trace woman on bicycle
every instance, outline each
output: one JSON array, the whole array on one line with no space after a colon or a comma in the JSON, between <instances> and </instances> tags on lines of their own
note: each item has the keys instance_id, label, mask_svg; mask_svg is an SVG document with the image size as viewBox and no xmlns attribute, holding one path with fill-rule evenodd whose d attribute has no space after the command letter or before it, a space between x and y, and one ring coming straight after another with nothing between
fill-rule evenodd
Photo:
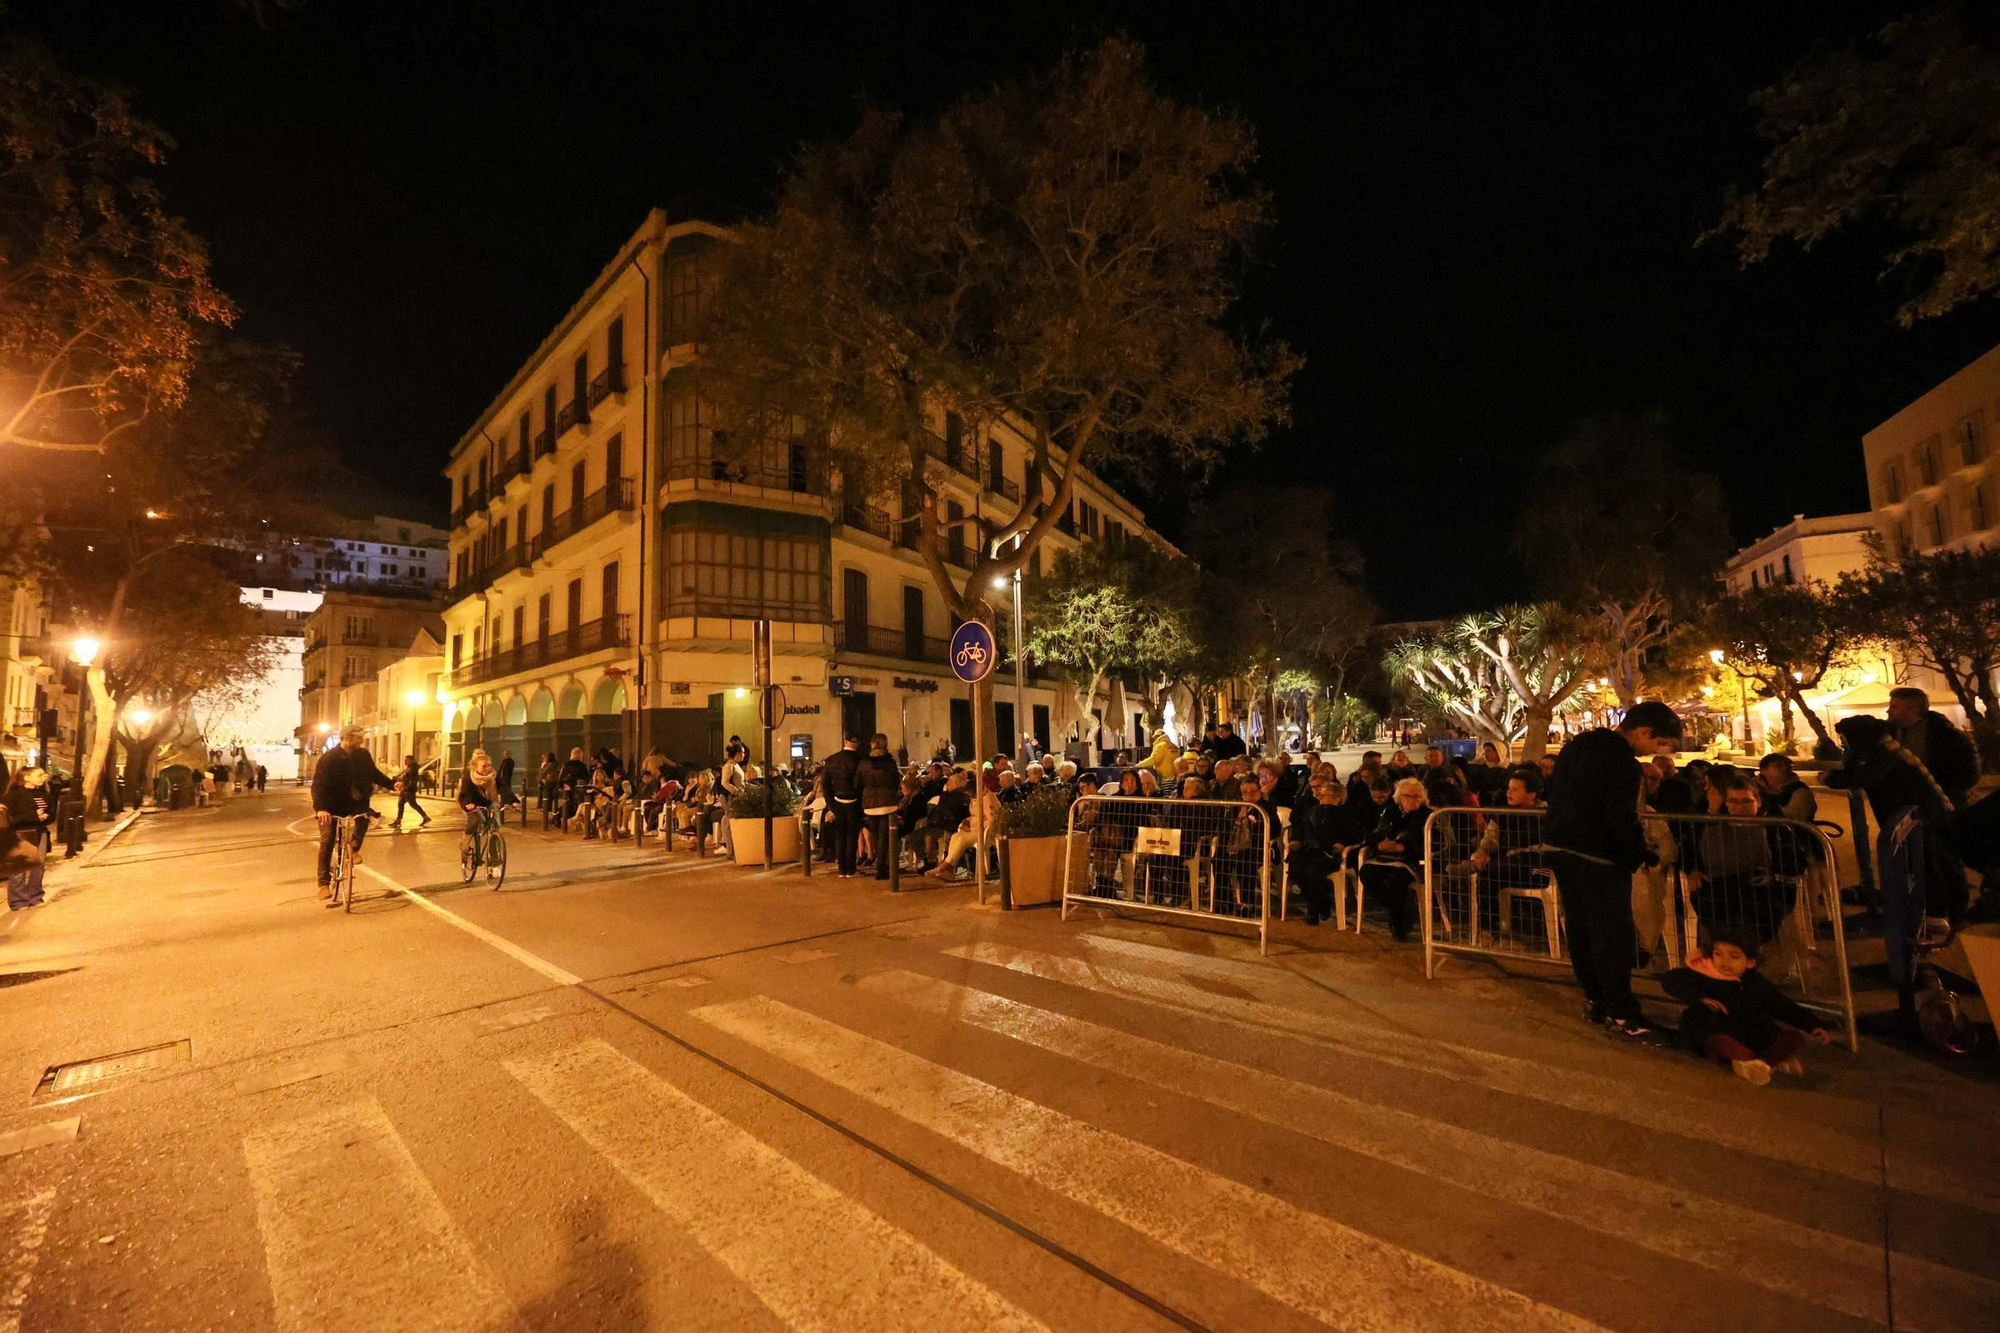
<instances>
[{"instance_id":1,"label":"woman on bicycle","mask_svg":"<svg viewBox=\"0 0 2000 1333\"><path fill-rule=\"evenodd\" d=\"M497 770L486 750L476 749L468 762L458 795L458 803L467 814L467 833L476 832L485 812L496 812L508 799L499 784Z\"/></svg>"}]
</instances>

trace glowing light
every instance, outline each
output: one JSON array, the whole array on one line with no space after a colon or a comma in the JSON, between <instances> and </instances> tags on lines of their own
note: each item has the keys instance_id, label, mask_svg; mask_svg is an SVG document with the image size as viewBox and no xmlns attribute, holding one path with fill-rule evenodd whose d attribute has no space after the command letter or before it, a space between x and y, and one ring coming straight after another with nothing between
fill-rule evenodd
<instances>
[{"instance_id":1,"label":"glowing light","mask_svg":"<svg viewBox=\"0 0 2000 1333\"><path fill-rule=\"evenodd\" d=\"M1798 683L1802 683L1803 679L1803 673L1795 670L1791 674L1793 680Z\"/></svg>"},{"instance_id":2,"label":"glowing light","mask_svg":"<svg viewBox=\"0 0 2000 1333\"><path fill-rule=\"evenodd\" d=\"M735 691L735 698L742 699L748 697L748 688L738 687Z\"/></svg>"},{"instance_id":3,"label":"glowing light","mask_svg":"<svg viewBox=\"0 0 2000 1333\"><path fill-rule=\"evenodd\" d=\"M1701 690L1703 697L1712 697L1715 692L1714 687L1710 686L1703 686Z\"/></svg>"},{"instance_id":4,"label":"glowing light","mask_svg":"<svg viewBox=\"0 0 2000 1333\"><path fill-rule=\"evenodd\" d=\"M134 725L143 727L149 724L153 717L151 711L142 707L130 711L128 718Z\"/></svg>"},{"instance_id":5,"label":"glowing light","mask_svg":"<svg viewBox=\"0 0 2000 1333\"><path fill-rule=\"evenodd\" d=\"M992 581L992 587L996 590L1006 590L1009 586L1009 580L1003 577L995 577Z\"/></svg>"},{"instance_id":6,"label":"glowing light","mask_svg":"<svg viewBox=\"0 0 2000 1333\"><path fill-rule=\"evenodd\" d=\"M317 730L323 734L330 732L331 728L330 723L322 722L317 725Z\"/></svg>"},{"instance_id":7,"label":"glowing light","mask_svg":"<svg viewBox=\"0 0 2000 1333\"><path fill-rule=\"evenodd\" d=\"M158 519L165 516L153 508L149 508L144 512L147 519Z\"/></svg>"},{"instance_id":8,"label":"glowing light","mask_svg":"<svg viewBox=\"0 0 2000 1333\"><path fill-rule=\"evenodd\" d=\"M100 648L99 642L93 638L83 637L75 640L72 647L72 657L74 661L87 667L92 663Z\"/></svg>"},{"instance_id":9,"label":"glowing light","mask_svg":"<svg viewBox=\"0 0 2000 1333\"><path fill-rule=\"evenodd\" d=\"M1710 650L1708 655L1712 663L1719 666L1723 664L1725 657L1723 650L1719 648L1715 648Z\"/></svg>"},{"instance_id":10,"label":"glowing light","mask_svg":"<svg viewBox=\"0 0 2000 1333\"><path fill-rule=\"evenodd\" d=\"M1875 683L1879 680L1879 676L1877 672L1871 670L1863 673L1861 677L1862 683L1871 684Z\"/></svg>"},{"instance_id":11,"label":"glowing light","mask_svg":"<svg viewBox=\"0 0 2000 1333\"><path fill-rule=\"evenodd\" d=\"M411 690L406 695L406 703L412 707L419 707L425 703L426 697L421 690Z\"/></svg>"},{"instance_id":12,"label":"glowing light","mask_svg":"<svg viewBox=\"0 0 2000 1333\"><path fill-rule=\"evenodd\" d=\"M441 704L447 704L450 702L448 690L446 686L441 684L437 687L436 694L436 701Z\"/></svg>"}]
</instances>

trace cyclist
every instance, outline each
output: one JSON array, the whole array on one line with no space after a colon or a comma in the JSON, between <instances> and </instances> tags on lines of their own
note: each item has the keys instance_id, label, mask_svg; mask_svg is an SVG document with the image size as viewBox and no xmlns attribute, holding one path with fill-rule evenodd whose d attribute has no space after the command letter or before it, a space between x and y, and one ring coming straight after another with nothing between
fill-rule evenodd
<instances>
[{"instance_id":1,"label":"cyclist","mask_svg":"<svg viewBox=\"0 0 2000 1333\"><path fill-rule=\"evenodd\" d=\"M498 809L514 802L516 798L499 783L498 773L489 755L482 749L476 749L467 764L458 794L458 803L467 814L467 834L478 833L485 821L494 817Z\"/></svg>"},{"instance_id":2,"label":"cyclist","mask_svg":"<svg viewBox=\"0 0 2000 1333\"><path fill-rule=\"evenodd\" d=\"M317 865L318 895L330 906L339 905L331 887L331 860L340 817L357 816L352 860L358 864L361 859L361 844L368 827L369 801L375 788L394 789L395 781L381 771L363 744L365 732L359 725L343 727L338 746L323 755L315 768L312 787L313 805L320 831Z\"/></svg>"}]
</instances>

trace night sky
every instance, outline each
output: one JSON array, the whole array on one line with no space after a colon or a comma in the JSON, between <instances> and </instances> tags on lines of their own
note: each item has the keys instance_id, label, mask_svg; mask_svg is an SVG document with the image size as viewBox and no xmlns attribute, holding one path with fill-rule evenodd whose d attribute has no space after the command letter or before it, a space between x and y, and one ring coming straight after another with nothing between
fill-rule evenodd
<instances>
[{"instance_id":1,"label":"night sky","mask_svg":"<svg viewBox=\"0 0 2000 1333\"><path fill-rule=\"evenodd\" d=\"M1119 29L1147 43L1160 82L1179 95L1240 110L1258 126L1278 215L1249 306L1306 355L1291 426L1229 475L1330 485L1387 614L1399 618L1467 611L1526 591L1505 539L1532 458L1579 416L1664 409L1691 463L1723 474L1738 537L1750 540L1791 516L1865 507L1860 434L2000 338L2000 313L1989 303L1905 332L1891 318L1901 292L1878 279L1886 237L1860 236L1741 272L1726 245L1694 246L1729 183L1753 184L1760 152L1746 98L1819 42L1844 43L1894 16L1896 5L1817 3L1567 7L1308 4L719 5L309 0L258 25L233 0L13 0L6 21L42 34L76 70L121 81L181 145L162 178L171 202L210 243L218 281L244 306L247 335L293 345L305 358L299 401L353 464L442 516L440 466L454 443L652 206L727 221L761 209L798 144L846 134L860 98L922 114L985 82L1047 66L1066 48ZM1183 500L1143 499L1169 536L1186 522Z\"/></svg>"}]
</instances>

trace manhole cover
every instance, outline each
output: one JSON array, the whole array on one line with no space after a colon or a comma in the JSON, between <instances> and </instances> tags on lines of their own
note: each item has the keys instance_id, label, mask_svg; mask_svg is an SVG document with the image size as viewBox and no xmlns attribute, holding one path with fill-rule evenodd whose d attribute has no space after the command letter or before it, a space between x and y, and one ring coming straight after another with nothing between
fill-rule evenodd
<instances>
[{"instance_id":1,"label":"manhole cover","mask_svg":"<svg viewBox=\"0 0 2000 1333\"><path fill-rule=\"evenodd\" d=\"M77 1061L49 1067L43 1075L34 1095L35 1102L89 1095L101 1090L106 1083L135 1074L186 1063L191 1060L191 1045L188 1039L174 1041L82 1061Z\"/></svg>"}]
</instances>

